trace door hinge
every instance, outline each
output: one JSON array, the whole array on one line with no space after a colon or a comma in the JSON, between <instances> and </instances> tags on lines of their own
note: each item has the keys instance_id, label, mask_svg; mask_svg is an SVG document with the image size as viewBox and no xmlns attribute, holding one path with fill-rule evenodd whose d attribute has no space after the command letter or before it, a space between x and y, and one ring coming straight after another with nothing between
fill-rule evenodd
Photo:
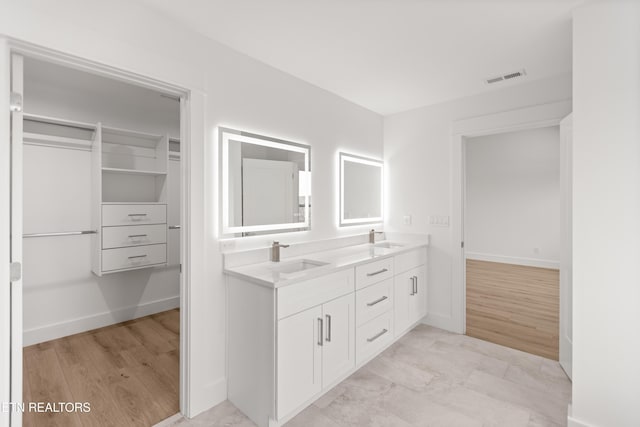
<instances>
[{"instance_id":1,"label":"door hinge","mask_svg":"<svg viewBox=\"0 0 640 427\"><path fill-rule=\"evenodd\" d=\"M461 244L461 248L464 248L464 241L462 241Z\"/></svg>"},{"instance_id":2,"label":"door hinge","mask_svg":"<svg viewBox=\"0 0 640 427\"><path fill-rule=\"evenodd\" d=\"M182 273L182 265L180 262L179 267L179 273Z\"/></svg>"},{"instance_id":3,"label":"door hinge","mask_svg":"<svg viewBox=\"0 0 640 427\"><path fill-rule=\"evenodd\" d=\"M12 262L10 265L10 282L18 281L21 280L22 276L22 267L20 262Z\"/></svg>"},{"instance_id":4,"label":"door hinge","mask_svg":"<svg viewBox=\"0 0 640 427\"><path fill-rule=\"evenodd\" d=\"M21 94L16 92L11 92L10 97L10 111L13 112L21 112L23 108L23 98Z\"/></svg>"}]
</instances>

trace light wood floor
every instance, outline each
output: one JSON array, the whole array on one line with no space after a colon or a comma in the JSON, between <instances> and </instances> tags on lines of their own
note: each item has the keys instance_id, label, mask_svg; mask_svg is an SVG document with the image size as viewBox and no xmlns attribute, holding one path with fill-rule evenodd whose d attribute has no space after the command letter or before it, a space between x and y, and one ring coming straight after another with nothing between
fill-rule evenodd
<instances>
[{"instance_id":1,"label":"light wood floor","mask_svg":"<svg viewBox=\"0 0 640 427\"><path fill-rule=\"evenodd\" d=\"M557 270L473 260L466 260L466 321L467 335L552 359L558 361L559 331L559 270Z\"/></svg>"},{"instance_id":2,"label":"light wood floor","mask_svg":"<svg viewBox=\"0 0 640 427\"><path fill-rule=\"evenodd\" d=\"M31 346L24 349L24 402L91 402L91 413L24 413L23 426L119 426L150 426L179 412L179 311L175 309L107 327Z\"/></svg>"}]
</instances>

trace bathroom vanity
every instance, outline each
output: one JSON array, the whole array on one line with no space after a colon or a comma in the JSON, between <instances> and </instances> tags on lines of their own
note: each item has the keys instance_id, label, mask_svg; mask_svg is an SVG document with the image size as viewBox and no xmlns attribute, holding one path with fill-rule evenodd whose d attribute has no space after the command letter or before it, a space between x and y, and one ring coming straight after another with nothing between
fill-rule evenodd
<instances>
[{"instance_id":1,"label":"bathroom vanity","mask_svg":"<svg viewBox=\"0 0 640 427\"><path fill-rule=\"evenodd\" d=\"M300 255L284 259L280 262L261 262L257 256L247 256L258 262L242 264L225 262L228 296L228 399L260 426L280 426L382 351L409 330L427 314L427 241L407 242L384 241L372 244L360 243L317 252L296 251Z\"/></svg>"}]
</instances>

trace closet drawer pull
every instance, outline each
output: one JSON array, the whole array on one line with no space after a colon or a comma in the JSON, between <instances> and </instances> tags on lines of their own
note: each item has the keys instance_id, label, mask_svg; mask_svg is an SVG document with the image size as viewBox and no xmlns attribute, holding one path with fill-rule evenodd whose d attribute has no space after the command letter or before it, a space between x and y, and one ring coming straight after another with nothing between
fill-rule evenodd
<instances>
[{"instance_id":1,"label":"closet drawer pull","mask_svg":"<svg viewBox=\"0 0 640 427\"><path fill-rule=\"evenodd\" d=\"M387 267L378 271L371 273L367 273L368 278L369 277L384 273L388 271Z\"/></svg>"},{"instance_id":2,"label":"closet drawer pull","mask_svg":"<svg viewBox=\"0 0 640 427\"><path fill-rule=\"evenodd\" d=\"M383 335L389 331L387 329L383 329L382 331L370 338L367 338L368 343L369 342L372 342L379 338Z\"/></svg>"},{"instance_id":3,"label":"closet drawer pull","mask_svg":"<svg viewBox=\"0 0 640 427\"><path fill-rule=\"evenodd\" d=\"M146 216L149 214L143 213L134 213L132 214L128 214L129 217L139 217Z\"/></svg>"},{"instance_id":4,"label":"closet drawer pull","mask_svg":"<svg viewBox=\"0 0 640 427\"><path fill-rule=\"evenodd\" d=\"M145 255L129 256L128 259L136 259L143 258L147 257L146 253Z\"/></svg>"},{"instance_id":5,"label":"closet drawer pull","mask_svg":"<svg viewBox=\"0 0 640 427\"><path fill-rule=\"evenodd\" d=\"M372 302L366 304L370 307L373 306L389 298L386 296L384 296Z\"/></svg>"},{"instance_id":6,"label":"closet drawer pull","mask_svg":"<svg viewBox=\"0 0 640 427\"><path fill-rule=\"evenodd\" d=\"M136 238L147 237L147 234L138 234L134 235L128 235L128 238Z\"/></svg>"}]
</instances>

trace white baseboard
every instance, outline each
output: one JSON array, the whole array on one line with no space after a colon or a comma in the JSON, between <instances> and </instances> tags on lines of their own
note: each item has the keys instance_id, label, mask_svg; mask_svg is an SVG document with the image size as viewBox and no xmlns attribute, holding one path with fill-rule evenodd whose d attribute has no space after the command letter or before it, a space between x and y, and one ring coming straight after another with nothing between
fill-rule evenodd
<instances>
[{"instance_id":1,"label":"white baseboard","mask_svg":"<svg viewBox=\"0 0 640 427\"><path fill-rule=\"evenodd\" d=\"M188 418L192 418L209 409L227 400L227 380L225 376L208 385L204 386L202 390L195 390L190 393L190 408L188 408L189 413L187 414Z\"/></svg>"},{"instance_id":2,"label":"white baseboard","mask_svg":"<svg viewBox=\"0 0 640 427\"><path fill-rule=\"evenodd\" d=\"M543 268L554 269L559 269L560 265L559 261L532 258L516 257L507 256L492 254L473 252L466 252L466 258L474 260L493 262L511 264Z\"/></svg>"},{"instance_id":3,"label":"white baseboard","mask_svg":"<svg viewBox=\"0 0 640 427\"><path fill-rule=\"evenodd\" d=\"M36 328L25 330L23 334L23 345L27 346L99 328L141 317L180 307L180 297L176 296L135 306L131 306L112 311L104 312L89 316L67 320L67 321L47 325Z\"/></svg>"},{"instance_id":4,"label":"white baseboard","mask_svg":"<svg viewBox=\"0 0 640 427\"><path fill-rule=\"evenodd\" d=\"M433 313L429 313L422 321L422 323L431 326L451 332L456 333L460 333L456 326L456 322L454 321L453 317Z\"/></svg>"}]
</instances>

